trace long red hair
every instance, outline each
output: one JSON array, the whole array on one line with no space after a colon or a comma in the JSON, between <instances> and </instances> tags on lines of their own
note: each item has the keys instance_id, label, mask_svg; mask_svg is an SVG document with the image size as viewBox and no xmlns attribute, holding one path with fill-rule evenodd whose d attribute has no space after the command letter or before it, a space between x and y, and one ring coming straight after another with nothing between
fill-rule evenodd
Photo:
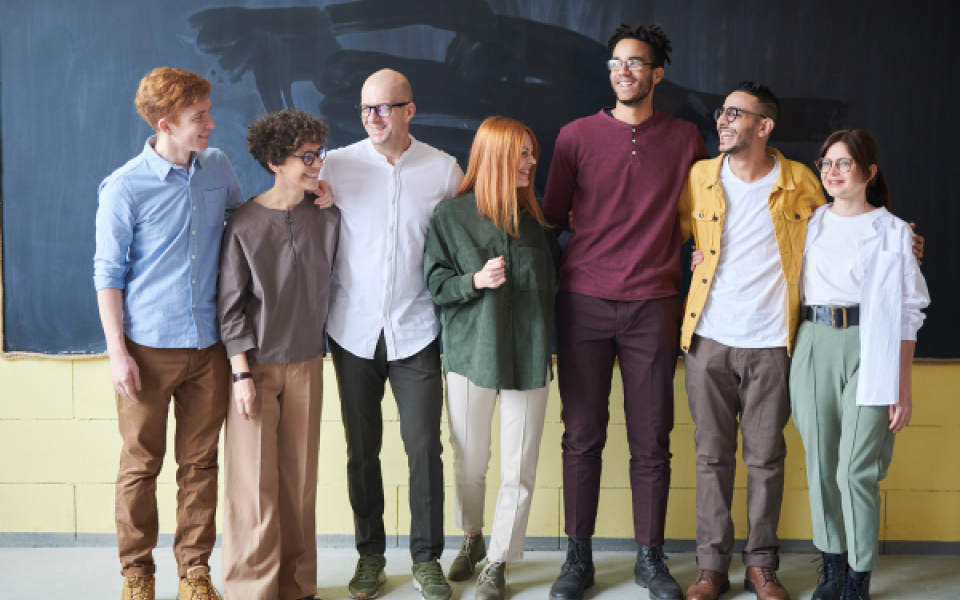
<instances>
[{"instance_id":1,"label":"long red hair","mask_svg":"<svg viewBox=\"0 0 960 600\"><path fill-rule=\"evenodd\" d=\"M474 191L479 212L494 223L496 227L515 237L519 236L519 210L527 212L544 227L549 227L534 194L535 163L530 169L529 184L521 189L517 187L518 168L521 159L524 135L530 135L534 160L539 160L539 146L533 132L523 124L515 120L502 117L490 117L483 122L477 132L471 148L468 168L457 195Z\"/></svg>"}]
</instances>

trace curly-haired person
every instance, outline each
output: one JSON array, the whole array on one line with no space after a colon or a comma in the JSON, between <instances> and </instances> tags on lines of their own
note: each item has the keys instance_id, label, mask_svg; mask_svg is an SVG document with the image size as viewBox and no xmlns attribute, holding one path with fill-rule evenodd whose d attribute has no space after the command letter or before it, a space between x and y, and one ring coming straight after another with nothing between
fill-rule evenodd
<instances>
[{"instance_id":1,"label":"curly-haired person","mask_svg":"<svg viewBox=\"0 0 960 600\"><path fill-rule=\"evenodd\" d=\"M228 222L222 246L218 305L222 336L233 372L233 406L226 417L225 444L224 591L228 598L313 599L317 585L317 563L315 515L322 400L323 357L330 274L339 239L340 212L336 207L320 208L314 205L314 193L320 192L319 174L327 151L323 146L328 130L322 121L300 110L285 110L259 118L247 133L248 151L275 178L273 187L244 204Z\"/></svg>"}]
</instances>

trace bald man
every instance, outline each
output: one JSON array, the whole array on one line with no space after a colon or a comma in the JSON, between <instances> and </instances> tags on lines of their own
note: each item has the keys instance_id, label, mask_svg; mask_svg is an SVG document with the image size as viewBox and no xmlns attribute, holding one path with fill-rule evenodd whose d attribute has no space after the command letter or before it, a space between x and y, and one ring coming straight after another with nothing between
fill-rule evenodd
<instances>
[{"instance_id":1,"label":"bald man","mask_svg":"<svg viewBox=\"0 0 960 600\"><path fill-rule=\"evenodd\" d=\"M358 111L369 138L329 153L320 176L330 184L334 202L341 211L340 243L332 276L327 331L338 382L342 414L348 449L348 488L354 514L356 546L360 556L349 590L351 598L376 598L385 579L384 497L380 458L383 431L381 404L388 379L400 416L400 428L409 466L410 548L413 562L414 584L426 600L449 600L452 592L437 561L443 550L443 484L440 431L443 397L438 321L431 297L424 283L423 250L435 205L456 193L464 175L454 158L411 137L408 126L416 111L409 82L402 74L385 69L370 76L363 86Z\"/></svg>"}]
</instances>

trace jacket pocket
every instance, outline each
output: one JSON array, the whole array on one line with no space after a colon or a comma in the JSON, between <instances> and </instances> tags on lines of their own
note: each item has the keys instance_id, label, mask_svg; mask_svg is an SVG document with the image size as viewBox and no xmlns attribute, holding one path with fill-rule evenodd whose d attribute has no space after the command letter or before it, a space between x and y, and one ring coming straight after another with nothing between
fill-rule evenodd
<instances>
[{"instance_id":1,"label":"jacket pocket","mask_svg":"<svg viewBox=\"0 0 960 600\"><path fill-rule=\"evenodd\" d=\"M717 254L719 251L719 231L721 227L720 219L715 208L702 207L695 207L692 213L693 228L696 235L698 249L705 253L705 257L710 254Z\"/></svg>"}]
</instances>

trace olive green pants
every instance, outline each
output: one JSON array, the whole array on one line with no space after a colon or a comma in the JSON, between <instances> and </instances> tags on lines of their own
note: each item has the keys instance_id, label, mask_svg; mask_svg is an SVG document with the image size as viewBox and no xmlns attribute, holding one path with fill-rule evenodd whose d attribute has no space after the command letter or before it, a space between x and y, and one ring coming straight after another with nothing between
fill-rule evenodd
<instances>
[{"instance_id":1,"label":"olive green pants","mask_svg":"<svg viewBox=\"0 0 960 600\"><path fill-rule=\"evenodd\" d=\"M850 566L857 571L872 571L877 567L880 517L879 481L885 478L891 459L895 435L889 430L889 409L885 406L858 406L856 402L860 355L859 328L834 329L830 326L804 321L799 328L790 375L790 391L794 422L802 437L806 453L806 466L811 506L814 544L823 552L839 554L847 551Z\"/></svg>"}]
</instances>

